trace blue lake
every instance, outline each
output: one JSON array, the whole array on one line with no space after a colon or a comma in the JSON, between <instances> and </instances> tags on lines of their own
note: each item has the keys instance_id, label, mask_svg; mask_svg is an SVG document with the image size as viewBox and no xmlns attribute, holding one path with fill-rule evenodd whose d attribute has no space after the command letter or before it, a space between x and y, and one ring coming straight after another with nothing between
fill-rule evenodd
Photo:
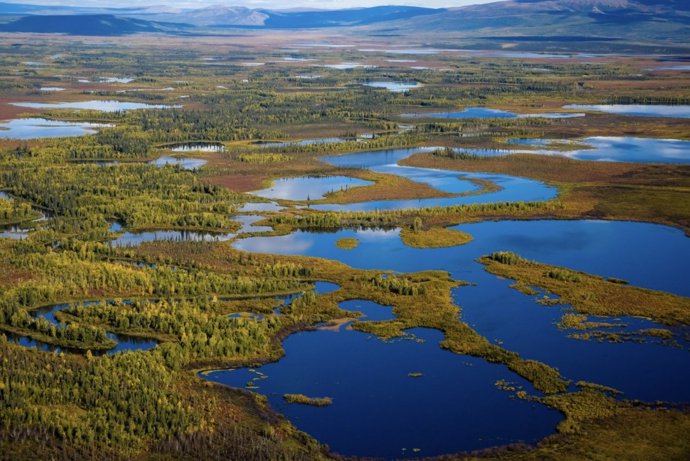
<instances>
[{"instance_id":1,"label":"blue lake","mask_svg":"<svg viewBox=\"0 0 690 461\"><path fill-rule=\"evenodd\" d=\"M174 106L120 101L112 100L92 100L90 101L84 101L57 103L21 102L10 104L19 107L38 109L62 109L85 110L90 110L106 112L112 112L145 109L158 109L179 108L179 105Z\"/></svg>"},{"instance_id":2,"label":"blue lake","mask_svg":"<svg viewBox=\"0 0 690 461\"><path fill-rule=\"evenodd\" d=\"M476 118L480 119L503 118L571 118L585 116L581 113L548 113L520 114L512 112L482 107L472 107L459 111L443 112L421 113L410 113L400 114L404 117L427 118L456 119L472 119Z\"/></svg>"},{"instance_id":3,"label":"blue lake","mask_svg":"<svg viewBox=\"0 0 690 461\"><path fill-rule=\"evenodd\" d=\"M245 204L237 211L242 212L258 213L261 212L276 212L280 211L285 208L274 202L250 202Z\"/></svg>"},{"instance_id":4,"label":"blue lake","mask_svg":"<svg viewBox=\"0 0 690 461\"><path fill-rule=\"evenodd\" d=\"M167 230L160 230L156 231L132 232L125 232L109 243L113 246L118 247L135 246L145 242L162 241L223 241L233 239L236 234L232 233L215 233L188 231Z\"/></svg>"},{"instance_id":5,"label":"blue lake","mask_svg":"<svg viewBox=\"0 0 690 461\"><path fill-rule=\"evenodd\" d=\"M208 161L203 159L190 158L176 157L167 156L163 156L153 161L148 163L159 166L174 165L180 166L182 169L189 170L197 170L204 166Z\"/></svg>"},{"instance_id":6,"label":"blue lake","mask_svg":"<svg viewBox=\"0 0 690 461\"><path fill-rule=\"evenodd\" d=\"M17 139L24 140L46 138L71 137L87 135L96 133L98 128L108 127L113 125L108 125L89 123L67 122L51 120L40 118L25 118L23 119L16 119L5 122L0 122L0 139Z\"/></svg>"},{"instance_id":7,"label":"blue lake","mask_svg":"<svg viewBox=\"0 0 690 461\"><path fill-rule=\"evenodd\" d=\"M511 201L545 201L556 197L556 190L537 181L504 175L469 173L464 173L444 170L399 166L398 162L416 153L433 151L433 148L411 148L359 153L339 156L324 157L322 160L333 165L348 168L366 168L376 172L401 176L416 182L427 184L440 191L455 194L465 194L475 192L479 187L467 179L478 179L491 180L504 189L486 194L452 197L406 200L386 200L338 205L328 204L311 205L311 208L318 210L353 211L383 209L399 209L425 207L448 206L463 204Z\"/></svg>"},{"instance_id":8,"label":"blue lake","mask_svg":"<svg viewBox=\"0 0 690 461\"><path fill-rule=\"evenodd\" d=\"M582 110L587 111L611 113L621 115L640 116L659 117L682 118L690 118L690 105L651 105L619 104L583 105L577 104L563 105L564 109Z\"/></svg>"},{"instance_id":9,"label":"blue lake","mask_svg":"<svg viewBox=\"0 0 690 461\"><path fill-rule=\"evenodd\" d=\"M261 232L269 232L273 230L273 228L269 226L257 226L253 224L266 218L262 216L252 215L239 215L232 218L232 219L241 223L242 225L239 231L240 233Z\"/></svg>"},{"instance_id":10,"label":"blue lake","mask_svg":"<svg viewBox=\"0 0 690 461\"><path fill-rule=\"evenodd\" d=\"M529 402L510 398L510 394L495 387L496 380L507 379L530 390L530 384L517 377L502 366L492 365L474 358L455 355L439 348L440 332L422 329L408 330L423 343L407 339L384 342L365 334L343 328L338 331L323 330L292 335L284 342L286 356L278 362L265 365L258 370L265 378L246 369L211 372L204 378L236 387L244 387L249 381L270 399L271 406L284 414L298 427L330 446L333 451L349 455L362 455L395 458L440 454L504 444L516 441L533 442L550 433L561 418L559 413ZM283 398L284 393L300 393L313 397L332 396L333 405L319 408L286 403ZM423 373L421 378L409 377L408 373Z\"/></svg>"},{"instance_id":11,"label":"blue lake","mask_svg":"<svg viewBox=\"0 0 690 461\"><path fill-rule=\"evenodd\" d=\"M252 238L235 242L235 248L254 252L303 255L330 258L361 269L384 269L407 272L435 269L449 271L453 278L477 284L454 289L454 299L462 309L461 317L480 333L527 358L541 360L560 369L565 377L574 380L587 380L619 389L625 398L690 402L690 389L684 384L690 377L690 356L687 345L677 348L651 342L642 344L626 342L621 344L589 342L568 338L568 333L558 330L556 323L567 310L563 307L545 307L509 287L513 282L489 275L476 260L481 256L499 250L514 251L527 258L604 276L621 278L635 285L690 296L684 261L690 254L690 241L681 231L664 226L640 223L596 221L498 221L456 226L476 238L466 245L440 249L416 249L405 246L400 239L398 230L344 230L333 233L313 233L300 231L285 236ZM346 237L357 238L361 244L353 250L342 250L336 246L337 239ZM615 321L638 329L661 326L637 319L623 318Z\"/></svg>"},{"instance_id":12,"label":"blue lake","mask_svg":"<svg viewBox=\"0 0 690 461\"><path fill-rule=\"evenodd\" d=\"M255 195L266 198L275 199L298 200L317 200L323 198L326 194L355 187L370 185L374 183L346 176L330 176L328 177L309 177L287 178L276 180L271 187L263 190L252 192Z\"/></svg>"},{"instance_id":13,"label":"blue lake","mask_svg":"<svg viewBox=\"0 0 690 461\"><path fill-rule=\"evenodd\" d=\"M640 138L636 137L591 137L576 140L576 144L570 140L554 140L532 139L508 140L512 144L541 147L539 149L530 151L526 150L518 151L505 150L485 151L474 149L462 149L463 151L480 155L504 155L528 152L546 155L558 155L581 160L626 162L645 163L673 163L686 164L690 163L690 141L673 139ZM571 144L575 150L548 150L551 143L566 144Z\"/></svg>"}]
</instances>

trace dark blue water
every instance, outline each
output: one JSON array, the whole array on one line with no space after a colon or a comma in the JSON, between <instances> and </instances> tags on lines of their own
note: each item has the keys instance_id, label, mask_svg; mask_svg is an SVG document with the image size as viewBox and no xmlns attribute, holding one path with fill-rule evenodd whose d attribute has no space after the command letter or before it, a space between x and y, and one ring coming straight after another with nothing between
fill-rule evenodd
<instances>
[{"instance_id":1,"label":"dark blue water","mask_svg":"<svg viewBox=\"0 0 690 461\"><path fill-rule=\"evenodd\" d=\"M492 365L478 359L456 355L441 349L438 344L442 337L439 332L422 329L409 330L422 343L408 339L385 342L365 334L343 328L336 332L323 330L292 335L284 343L286 356L278 362L266 365L257 370L267 378L245 369L211 372L204 378L236 387L244 387L249 381L270 399L271 406L284 414L298 427L330 446L333 451L349 455L364 455L390 458L441 454L505 444L517 441L533 442L550 433L561 418L559 413L529 402L510 398L510 394L495 387L496 380L505 379L531 390L529 383L517 377L502 366ZM283 398L284 393L300 393L313 397L332 396L333 404L327 407L315 407L286 403ZM408 373L423 373L422 378L411 378Z\"/></svg>"},{"instance_id":2,"label":"dark blue water","mask_svg":"<svg viewBox=\"0 0 690 461\"><path fill-rule=\"evenodd\" d=\"M339 305L341 309L353 312L359 312L363 314L363 316L358 319L364 321L378 321L391 320L395 318L391 306L384 306L369 300L358 299L354 300L342 301Z\"/></svg>"},{"instance_id":3,"label":"dark blue water","mask_svg":"<svg viewBox=\"0 0 690 461\"><path fill-rule=\"evenodd\" d=\"M635 285L690 296L690 286L687 282L690 241L681 231L664 226L642 223L595 221L502 221L463 225L455 227L474 236L474 240L466 245L440 249L416 249L405 246L400 239L398 230L344 230L334 233L297 232L287 236L245 239L234 243L236 248L257 252L317 256L337 260L361 269L381 269L409 272L433 269L446 270L454 277L477 285L454 290L454 299L462 309L462 319L493 341L502 341L505 348L516 351L526 358L541 360L560 369L566 378L576 380L587 380L611 386L623 391L625 397L649 400L690 401L690 388L684 384L690 377L690 357L686 346L675 348L653 342L644 344L628 343L620 344L589 342L567 338L569 332L558 331L556 324L566 311L566 307L544 307L529 297L509 288L512 281L502 280L487 273L475 259L497 250L514 251L527 258L604 276L621 278ZM628 331L661 325L630 318L624 318L611 323L626 323ZM356 249L346 251L338 248L334 242L345 237L357 238L360 243Z\"/></svg>"},{"instance_id":4,"label":"dark blue water","mask_svg":"<svg viewBox=\"0 0 690 461\"><path fill-rule=\"evenodd\" d=\"M110 339L117 341L117 345L112 349L107 350L105 353L109 355L121 352L137 350L147 350L156 346L157 342L153 339L113 333L108 332L107 335ZM49 344L28 337L11 334L8 337L22 346L36 348L43 351L56 352L83 352L80 350L72 350L68 348L63 348ZM57 304L59 305L49 306L31 311L30 314L35 318L43 317L56 327L60 327L60 323L55 316L57 312L70 308L70 304ZM98 302L83 302L83 306L98 304ZM97 350L94 355L104 353Z\"/></svg>"},{"instance_id":5,"label":"dark blue water","mask_svg":"<svg viewBox=\"0 0 690 461\"><path fill-rule=\"evenodd\" d=\"M340 288L340 285L334 283L322 281L318 281L314 283L315 287L315 292L320 295L328 294L337 290Z\"/></svg>"}]
</instances>

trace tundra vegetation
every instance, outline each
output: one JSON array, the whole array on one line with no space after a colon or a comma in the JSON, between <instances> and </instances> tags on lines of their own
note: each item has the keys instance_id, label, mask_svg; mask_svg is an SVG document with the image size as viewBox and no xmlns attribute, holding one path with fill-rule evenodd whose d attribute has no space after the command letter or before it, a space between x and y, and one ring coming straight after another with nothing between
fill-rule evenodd
<instances>
[{"instance_id":1,"label":"tundra vegetation","mask_svg":"<svg viewBox=\"0 0 690 461\"><path fill-rule=\"evenodd\" d=\"M637 220L690 228L690 166L581 161L527 154L482 158L461 149L506 147L507 138L575 139L588 136L635 135L690 139L687 120L598 114L560 119L538 117L452 120L402 117L403 113L449 111L478 105L531 114L556 111L567 103L689 103L690 74L679 71L644 73L655 62L620 56L595 58L595 62L501 59L440 53L427 58L423 70L387 60L384 52L367 57L378 66L343 71L319 66L319 78L302 78L312 66L274 62L283 38L272 36L272 47L254 46L248 32L223 45L213 38L116 38L112 47L95 38L0 37L0 115L2 119L33 115L53 120L106 124L96 134L76 138L0 139L0 192L0 227L18 225L29 230L23 240L0 239L0 459L285 459L333 459L330 451L271 409L263 396L210 383L199 376L202 370L262 365L283 356L282 341L290 334L358 314L339 309L339 302L362 298L393 307L394 320L352 322L352 328L386 339L404 336L415 326L442 331L441 348L506 366L533 386L535 395L505 386L506 392L558 410L565 416L556 433L537 444L487 452L480 459L526 460L599 458L686 459L689 449L690 414L683 408L621 400L609 389L589 383L572 383L555 368L493 343L466 323L450 292L463 283L440 271L398 274L377 270L361 270L323 259L255 254L236 250L224 242L160 241L119 248L108 243L120 233L154 230L239 234L244 204L267 202L248 193L280 177L346 175L373 181L374 185L333 192L322 202L341 203L448 196L428 185L360 168L344 169L320 161L320 156L403 147L429 146L455 148L414 155L405 165L464 171L493 172L539 179L558 187L558 198L545 202L505 202L390 211L322 212L287 202L263 214L274 235L301 229L335 231L346 228L401 228L401 239L414 248L433 248L465 244L473 237L447 226L495 219L590 218ZM490 273L513 279L524 292L536 287L555 294L576 311L561 320L562 328L577 330L608 327L582 316L644 316L672 326L689 324L688 299L631 286L616 280L526 260L512 253L495 253L481 259ZM84 101L93 99L150 102L173 108L109 112L18 108L8 102ZM183 153L207 162L197 170L148 163L169 152L171 143L218 142L225 149ZM158 344L153 349L109 354L117 343L111 332L152 339ZM400 94L360 84L377 79L423 82L423 86ZM359 51L315 48L303 52L318 61L361 59ZM340 290L320 295L314 290L317 280L338 283ZM285 400L319 406L331 401L287 394ZM102 83L100 76L134 75L133 83ZM276 314L276 296L303 294ZM53 323L37 311L65 303ZM202 58L219 53L224 65L202 65ZM38 341L46 350L19 346L17 338ZM478 194L498 190L501 186L487 179ZM244 59L270 62L262 67L240 66ZM41 93L40 86L65 86L60 93ZM356 248L357 241L339 240L339 248ZM439 459L473 459L460 453ZM666 338L665 329L644 333ZM322 143L285 142L329 138Z\"/></svg>"}]
</instances>

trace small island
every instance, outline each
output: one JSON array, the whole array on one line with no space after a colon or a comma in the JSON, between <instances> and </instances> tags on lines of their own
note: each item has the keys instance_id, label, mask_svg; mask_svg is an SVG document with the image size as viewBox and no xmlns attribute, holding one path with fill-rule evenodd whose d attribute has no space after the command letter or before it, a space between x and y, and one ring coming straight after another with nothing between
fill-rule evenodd
<instances>
[{"instance_id":1,"label":"small island","mask_svg":"<svg viewBox=\"0 0 690 461\"><path fill-rule=\"evenodd\" d=\"M352 250L358 247L359 245L359 240L355 238L342 238L338 240L337 239L336 245L338 248L346 250Z\"/></svg>"},{"instance_id":2,"label":"small island","mask_svg":"<svg viewBox=\"0 0 690 461\"><path fill-rule=\"evenodd\" d=\"M466 244L473 240L472 236L466 233L452 229L444 228L433 228L426 230L411 228L403 228L400 234L402 241L408 246L414 248L441 248L462 245Z\"/></svg>"},{"instance_id":3,"label":"small island","mask_svg":"<svg viewBox=\"0 0 690 461\"><path fill-rule=\"evenodd\" d=\"M289 403L295 403L304 405L308 405L320 407L328 406L333 403L333 399L330 397L309 397L305 395L301 394L284 394L283 399Z\"/></svg>"}]
</instances>

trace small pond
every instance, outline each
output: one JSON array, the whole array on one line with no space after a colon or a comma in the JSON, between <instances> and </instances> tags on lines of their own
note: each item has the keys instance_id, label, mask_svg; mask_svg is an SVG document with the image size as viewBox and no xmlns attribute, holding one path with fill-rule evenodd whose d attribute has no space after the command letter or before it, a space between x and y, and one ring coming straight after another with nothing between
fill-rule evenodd
<instances>
[{"instance_id":1,"label":"small pond","mask_svg":"<svg viewBox=\"0 0 690 461\"><path fill-rule=\"evenodd\" d=\"M424 113L409 113L401 114L402 117L427 118L454 119L476 119L505 118L572 118L586 116L582 113L538 113L520 114L508 111L501 110L482 107L472 107L459 111Z\"/></svg>"},{"instance_id":2,"label":"small pond","mask_svg":"<svg viewBox=\"0 0 690 461\"><path fill-rule=\"evenodd\" d=\"M67 122L51 120L40 118L24 118L22 119L16 119L4 122L0 122L0 139L17 139L24 140L46 138L71 137L95 134L98 128L109 127L113 125L78 122Z\"/></svg>"},{"instance_id":3,"label":"small pond","mask_svg":"<svg viewBox=\"0 0 690 461\"><path fill-rule=\"evenodd\" d=\"M188 170L197 170L204 166L207 162L207 160L194 158L174 157L168 156L163 156L159 158L148 163L158 166L164 166L169 165L178 166L183 169Z\"/></svg>"},{"instance_id":4,"label":"small pond","mask_svg":"<svg viewBox=\"0 0 690 461\"><path fill-rule=\"evenodd\" d=\"M287 178L276 180L271 187L263 190L252 192L255 195L266 198L275 199L298 200L317 200L323 198L326 194L355 187L374 184L372 182L345 176L330 176L328 177L309 177Z\"/></svg>"},{"instance_id":5,"label":"small pond","mask_svg":"<svg viewBox=\"0 0 690 461\"><path fill-rule=\"evenodd\" d=\"M344 62L342 63L321 65L324 67L339 70L350 70L360 68L372 68L376 67L376 66L359 63L351 62Z\"/></svg>"},{"instance_id":6,"label":"small pond","mask_svg":"<svg viewBox=\"0 0 690 461\"><path fill-rule=\"evenodd\" d=\"M212 142L194 142L192 143L184 143L168 145L161 147L175 152L225 152L225 147L222 143Z\"/></svg>"},{"instance_id":7,"label":"small pond","mask_svg":"<svg viewBox=\"0 0 690 461\"><path fill-rule=\"evenodd\" d=\"M268 232L272 232L273 228L269 226L257 226L253 224L266 218L262 216L256 215L239 215L231 217L233 220L241 223L242 225L238 233Z\"/></svg>"},{"instance_id":8,"label":"small pond","mask_svg":"<svg viewBox=\"0 0 690 461\"><path fill-rule=\"evenodd\" d=\"M118 247L135 246L145 242L160 241L225 241L233 238L237 235L233 233L213 233L189 231L167 230L159 230L157 231L133 232L125 232L115 239L110 242L111 245Z\"/></svg>"},{"instance_id":9,"label":"small pond","mask_svg":"<svg viewBox=\"0 0 690 461\"><path fill-rule=\"evenodd\" d=\"M583 105L577 104L563 105L564 109L582 110L587 111L602 112L621 115L659 117L680 118L690 118L690 105L651 105L619 104Z\"/></svg>"},{"instance_id":10,"label":"small pond","mask_svg":"<svg viewBox=\"0 0 690 461\"><path fill-rule=\"evenodd\" d=\"M382 88L395 93L405 93L411 90L411 89L420 88L423 86L421 83L415 82L400 82L378 81L363 83L364 87L365 86L376 88Z\"/></svg>"}]
</instances>

